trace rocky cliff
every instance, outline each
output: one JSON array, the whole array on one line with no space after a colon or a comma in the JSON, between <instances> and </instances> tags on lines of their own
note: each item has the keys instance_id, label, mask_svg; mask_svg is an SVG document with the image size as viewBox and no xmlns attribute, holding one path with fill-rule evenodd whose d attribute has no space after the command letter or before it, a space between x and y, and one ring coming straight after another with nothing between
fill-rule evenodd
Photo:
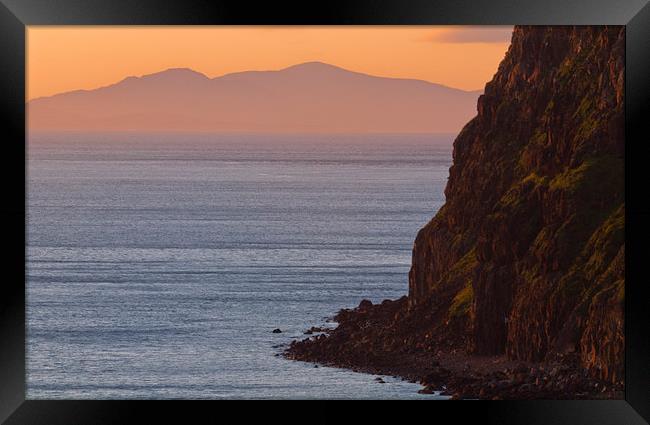
<instances>
[{"instance_id":1,"label":"rocky cliff","mask_svg":"<svg viewBox=\"0 0 650 425\"><path fill-rule=\"evenodd\" d=\"M468 349L478 354L506 354L513 359L540 360L556 352L577 351L586 367L601 378L615 380L623 378L624 196L624 27L516 27L510 47L493 80L487 84L478 102L478 115L467 124L454 142L453 164L446 190L446 204L419 233L414 245L412 267L409 278L409 306L413 308L443 294L455 293L448 303L448 324L466 332Z\"/></svg>"},{"instance_id":2,"label":"rocky cliff","mask_svg":"<svg viewBox=\"0 0 650 425\"><path fill-rule=\"evenodd\" d=\"M293 344L288 351L290 357L370 370L393 372L407 376L417 369L421 377L438 367L430 358L445 359L441 352L487 355L523 362L549 362L559 358L572 358L567 375L585 372L588 377L621 386L623 376L624 220L624 118L623 114L625 33L623 27L516 27L506 56L478 102L478 115L465 126L455 141L445 204L430 222L420 230L414 243L408 297L374 306L364 303L354 310L344 310L337 316L340 326L327 337L321 336ZM536 394L553 397L565 387L564 397L575 397L567 383L554 374L543 378L531 377L529 386L545 391ZM389 362L412 363L406 374ZM582 381L586 398L595 387Z\"/></svg>"}]
</instances>

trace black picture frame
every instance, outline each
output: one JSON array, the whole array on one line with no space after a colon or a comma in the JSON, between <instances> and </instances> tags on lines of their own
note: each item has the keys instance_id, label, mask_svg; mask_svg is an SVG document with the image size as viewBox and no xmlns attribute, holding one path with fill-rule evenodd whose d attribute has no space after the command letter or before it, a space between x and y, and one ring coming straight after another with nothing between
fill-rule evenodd
<instances>
[{"instance_id":1,"label":"black picture frame","mask_svg":"<svg viewBox=\"0 0 650 425\"><path fill-rule=\"evenodd\" d=\"M323 25L409 25L413 24L494 25L528 24L577 25L609 24L626 26L626 193L626 288L625 341L626 359L625 400L573 401L508 401L417 404L407 408L391 407L392 413L402 413L401 421L416 413L435 421L452 420L457 423L534 424L641 424L650 422L650 324L649 273L645 263L650 257L650 201L645 194L650 146L650 9L647 0L546 0L542 2L509 0L444 0L349 0L275 1L271 2L186 0L0 0L0 103L3 134L1 176L3 201L0 206L4 252L0 259L3 281L0 287L0 420L10 424L105 424L152 422L190 422L188 415L198 415L213 422L226 417L223 409L233 410L239 420L251 420L262 412L267 417L301 416L303 420L310 420L312 413L298 414L280 404L267 404L262 410L208 402L158 401L78 401L26 400L25 357L25 83L25 30L28 25L219 25L227 24L272 25L282 24ZM386 404L358 410L366 419L383 416L387 409ZM318 420L330 415L344 417L338 410L317 408Z\"/></svg>"}]
</instances>

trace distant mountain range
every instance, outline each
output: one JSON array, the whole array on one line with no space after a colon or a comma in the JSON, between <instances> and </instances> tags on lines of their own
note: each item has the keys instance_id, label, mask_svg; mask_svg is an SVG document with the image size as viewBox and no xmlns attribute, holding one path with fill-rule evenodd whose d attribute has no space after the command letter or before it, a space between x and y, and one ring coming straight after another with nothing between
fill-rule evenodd
<instances>
[{"instance_id":1,"label":"distant mountain range","mask_svg":"<svg viewBox=\"0 0 650 425\"><path fill-rule=\"evenodd\" d=\"M32 100L28 104L28 128L32 131L186 131L230 132L458 132L476 113L476 104L480 91L464 91L420 80L377 77L350 71L320 62L308 62L276 71L252 71L233 73L211 79L201 73L185 68L177 68L139 77L129 77L115 84L92 90L78 90Z\"/></svg>"}]
</instances>

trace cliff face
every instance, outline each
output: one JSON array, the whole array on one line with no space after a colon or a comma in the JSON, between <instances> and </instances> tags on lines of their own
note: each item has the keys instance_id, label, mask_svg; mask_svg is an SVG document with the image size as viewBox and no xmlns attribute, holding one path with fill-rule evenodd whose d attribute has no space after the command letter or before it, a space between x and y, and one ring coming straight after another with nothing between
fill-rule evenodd
<instances>
[{"instance_id":1,"label":"cliff face","mask_svg":"<svg viewBox=\"0 0 650 425\"><path fill-rule=\"evenodd\" d=\"M575 352L593 376L613 382L623 379L624 213L624 118L623 114L625 33L623 27L515 27L510 47L496 74L478 101L478 115L465 126L454 143L453 163L446 191L446 204L417 235L409 279L408 316L428 310L438 321L436 333L456 332L470 351L480 354L506 354L513 359L539 361L559 353Z\"/></svg>"},{"instance_id":2,"label":"cliff face","mask_svg":"<svg viewBox=\"0 0 650 425\"><path fill-rule=\"evenodd\" d=\"M289 358L420 380L426 391L451 389L455 398L621 398L623 385L624 215L624 27L515 27L511 45L495 76L478 101L478 115L465 126L455 141L445 205L418 234L414 244L408 297L375 305L365 300L355 309L338 312L336 330L291 343L284 354Z\"/></svg>"}]
</instances>

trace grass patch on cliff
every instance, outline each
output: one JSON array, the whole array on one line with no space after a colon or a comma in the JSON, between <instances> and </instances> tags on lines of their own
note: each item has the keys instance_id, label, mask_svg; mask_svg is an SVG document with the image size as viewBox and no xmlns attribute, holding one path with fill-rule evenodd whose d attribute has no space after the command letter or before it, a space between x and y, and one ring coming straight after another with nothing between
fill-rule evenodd
<instances>
[{"instance_id":1,"label":"grass patch on cliff","mask_svg":"<svg viewBox=\"0 0 650 425\"><path fill-rule=\"evenodd\" d=\"M473 302L474 296L473 287L469 281L455 296L449 309L449 318L456 318L467 315L470 311L471 306Z\"/></svg>"},{"instance_id":2,"label":"grass patch on cliff","mask_svg":"<svg viewBox=\"0 0 650 425\"><path fill-rule=\"evenodd\" d=\"M624 200L624 167L623 158L610 155L588 158L577 167L568 169L554 177L549 184L550 190L562 192L559 198L570 205L575 212L567 221L562 224L556 233L557 247L562 250L562 260L567 261L575 257L586 247L594 232Z\"/></svg>"},{"instance_id":3,"label":"grass patch on cliff","mask_svg":"<svg viewBox=\"0 0 650 425\"><path fill-rule=\"evenodd\" d=\"M540 176L534 172L528 175L520 181L515 183L502 197L499 201L500 207L508 207L508 208L516 211L529 204L530 200L529 195L533 190L540 186L545 186L549 178Z\"/></svg>"},{"instance_id":4,"label":"grass patch on cliff","mask_svg":"<svg viewBox=\"0 0 650 425\"><path fill-rule=\"evenodd\" d=\"M575 133L575 137L577 141L586 140L596 133L600 129L602 129L603 124L598 116L598 110L594 93L588 93L581 101L573 117L578 124Z\"/></svg>"},{"instance_id":5,"label":"grass patch on cliff","mask_svg":"<svg viewBox=\"0 0 650 425\"><path fill-rule=\"evenodd\" d=\"M547 184L548 178L545 176L540 176L534 172L524 178L522 181L523 184L532 184L535 186L542 186Z\"/></svg>"},{"instance_id":6,"label":"grass patch on cliff","mask_svg":"<svg viewBox=\"0 0 650 425\"><path fill-rule=\"evenodd\" d=\"M476 255L476 251L475 247L469 251L451 267L450 272L450 276L463 276L467 277L474 269L478 265L478 261Z\"/></svg>"},{"instance_id":7,"label":"grass patch on cliff","mask_svg":"<svg viewBox=\"0 0 650 425\"><path fill-rule=\"evenodd\" d=\"M469 312L473 301L472 274L478 263L475 246L452 266L449 272L450 279L457 279L465 282L461 290L454 297L448 311L449 318L452 319L467 315Z\"/></svg>"},{"instance_id":8,"label":"grass patch on cliff","mask_svg":"<svg viewBox=\"0 0 650 425\"><path fill-rule=\"evenodd\" d=\"M625 243L625 210L624 205L621 205L596 229L590 238L582 254L584 265L584 273L589 281L594 281L607 274L615 270L611 268Z\"/></svg>"},{"instance_id":9,"label":"grass patch on cliff","mask_svg":"<svg viewBox=\"0 0 650 425\"><path fill-rule=\"evenodd\" d=\"M524 175L527 173L534 173L539 169L538 158L543 155L543 153L548 142L548 135L545 129L541 127L537 127L526 145L521 152L517 161L517 167Z\"/></svg>"},{"instance_id":10,"label":"grass patch on cliff","mask_svg":"<svg viewBox=\"0 0 650 425\"><path fill-rule=\"evenodd\" d=\"M617 283L618 288L616 294L616 301L621 304L624 304L625 298L625 281L620 279Z\"/></svg>"},{"instance_id":11,"label":"grass patch on cliff","mask_svg":"<svg viewBox=\"0 0 650 425\"><path fill-rule=\"evenodd\" d=\"M582 198L589 197L593 194L615 194L622 195L623 187L623 177L624 165L623 158L610 155L587 158L577 167L568 169L557 175L551 180L549 185L551 189L564 191L571 195L581 195Z\"/></svg>"},{"instance_id":12,"label":"grass patch on cliff","mask_svg":"<svg viewBox=\"0 0 650 425\"><path fill-rule=\"evenodd\" d=\"M526 246L537 235L542 225L541 221L540 194L548 183L548 178L539 175L533 172L522 179L514 183L511 187L501 198L495 208L493 213L488 216L488 219L495 223L505 224L506 227L511 228L516 225L517 229L516 233L518 241Z\"/></svg>"},{"instance_id":13,"label":"grass patch on cliff","mask_svg":"<svg viewBox=\"0 0 650 425\"><path fill-rule=\"evenodd\" d=\"M589 239L569 273L560 282L558 289L560 294L566 298L580 296L584 298L592 298L601 288L597 283L605 276L605 283L609 280L607 276L612 274L615 258L624 243L624 205L620 205L613 213L600 223Z\"/></svg>"}]
</instances>

